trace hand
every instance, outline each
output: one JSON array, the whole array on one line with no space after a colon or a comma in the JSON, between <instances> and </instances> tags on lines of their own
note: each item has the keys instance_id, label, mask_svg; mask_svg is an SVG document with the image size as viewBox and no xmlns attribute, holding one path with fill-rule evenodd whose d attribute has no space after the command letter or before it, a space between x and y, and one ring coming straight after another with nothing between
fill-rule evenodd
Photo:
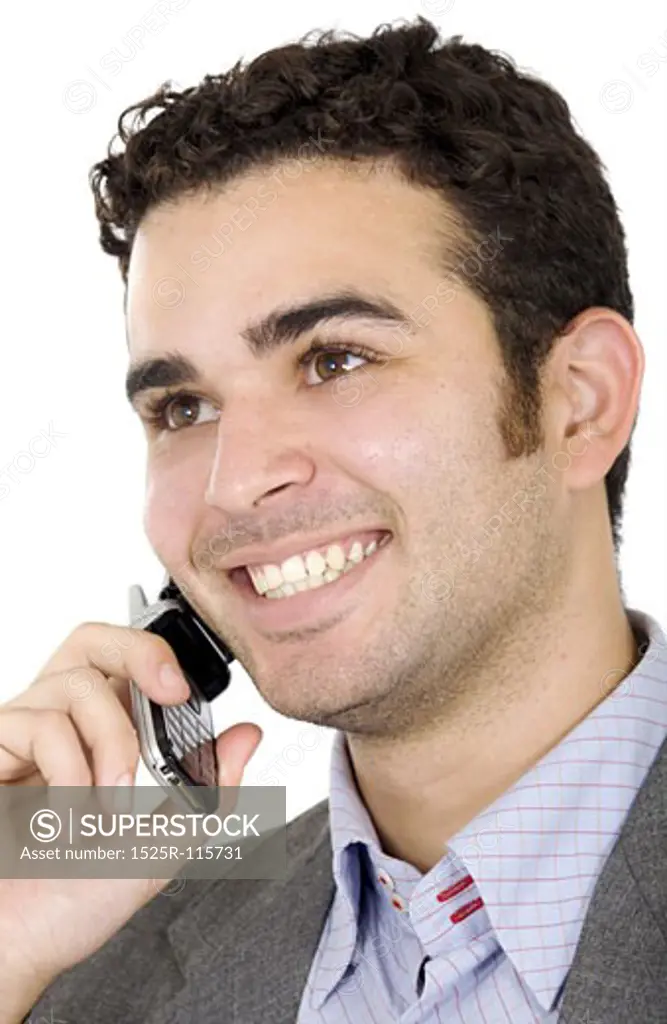
<instances>
[{"instance_id":1,"label":"hand","mask_svg":"<svg viewBox=\"0 0 667 1024\"><path fill-rule=\"evenodd\" d=\"M130 679L152 700L163 705L183 703L190 694L171 647L162 638L143 629L100 623L83 623L71 633L24 692L0 706L0 784L7 786L49 785L58 786L114 786L124 779L132 782L139 759L139 743L131 718ZM133 914L159 892L159 884L153 879L0 879L0 949L12 952L0 965L0 1002L4 1007L0 1022L17 1020L28 1011L58 974L91 955L122 927ZM239 787L246 766L262 738L262 730L253 723L239 723L222 732L216 742L222 785ZM165 664L177 672L177 681L163 681L160 670ZM87 687L82 700L80 688L84 679Z\"/></svg>"}]
</instances>

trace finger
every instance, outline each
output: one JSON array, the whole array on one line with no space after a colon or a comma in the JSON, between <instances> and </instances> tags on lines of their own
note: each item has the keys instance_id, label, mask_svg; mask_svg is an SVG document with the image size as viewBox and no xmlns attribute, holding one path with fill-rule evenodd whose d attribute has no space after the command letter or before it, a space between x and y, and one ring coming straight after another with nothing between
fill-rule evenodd
<instances>
[{"instance_id":1,"label":"finger","mask_svg":"<svg viewBox=\"0 0 667 1024\"><path fill-rule=\"evenodd\" d=\"M263 733L260 727L252 723L240 723L232 726L220 734L216 740L216 748L219 765L219 786L239 786L246 767L262 739Z\"/></svg>"},{"instance_id":2,"label":"finger","mask_svg":"<svg viewBox=\"0 0 667 1024\"><path fill-rule=\"evenodd\" d=\"M82 748L79 737L72 721L66 714L59 710L13 707L5 708L0 716L0 781L5 782L18 781L33 774L33 765L38 768L46 784L56 786L90 786L92 781L90 769Z\"/></svg>"},{"instance_id":3,"label":"finger","mask_svg":"<svg viewBox=\"0 0 667 1024\"><path fill-rule=\"evenodd\" d=\"M234 811L239 797L233 790L240 785L245 767L255 751L263 735L261 728L253 723L240 723L232 726L219 735L216 741L216 748L220 765L219 782L219 802L215 813L222 817ZM182 809L173 795L161 804L157 811L169 815L175 811L181 813ZM173 838L169 840L178 850L203 840L200 832L197 841L190 836ZM165 867L163 878L155 880L156 884L165 885L184 864L181 860L178 868L170 864Z\"/></svg>"},{"instance_id":4,"label":"finger","mask_svg":"<svg viewBox=\"0 0 667 1024\"><path fill-rule=\"evenodd\" d=\"M139 756L139 742L131 719L110 682L98 669L85 669L87 688L73 691L68 683L72 673L60 677L61 685L57 687L55 678L38 679L33 686L16 700L16 707L52 708L70 715L92 764L95 786L115 786L119 778L129 773L134 774Z\"/></svg>"},{"instance_id":5,"label":"finger","mask_svg":"<svg viewBox=\"0 0 667 1024\"><path fill-rule=\"evenodd\" d=\"M128 775L134 777L140 754L138 737L131 718L108 681L103 682L89 701L71 702L70 714L77 729L91 753L95 786L114 786Z\"/></svg>"},{"instance_id":6,"label":"finger","mask_svg":"<svg viewBox=\"0 0 667 1024\"><path fill-rule=\"evenodd\" d=\"M115 626L108 624L91 622L79 625L56 651L39 674L38 679L62 673L69 677L71 686L87 668L96 668L106 676L135 681L139 687L148 697L161 704L179 703L188 698L191 690L182 674L173 650L163 638L140 628ZM160 670L164 664L176 671L176 681L169 682L160 677Z\"/></svg>"}]
</instances>

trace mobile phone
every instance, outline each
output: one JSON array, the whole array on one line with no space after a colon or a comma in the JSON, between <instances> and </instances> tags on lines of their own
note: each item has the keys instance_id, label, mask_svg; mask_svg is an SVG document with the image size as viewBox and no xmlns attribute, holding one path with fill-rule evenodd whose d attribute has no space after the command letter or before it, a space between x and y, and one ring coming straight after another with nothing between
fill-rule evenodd
<instances>
[{"instance_id":1,"label":"mobile phone","mask_svg":"<svg viewBox=\"0 0 667 1024\"><path fill-rule=\"evenodd\" d=\"M197 813L213 812L217 806L218 763L210 702L228 687L231 680L230 664L235 660L232 652L220 638L214 635L187 601L169 576L156 601L148 605L141 586L130 586L130 626L142 628L162 637L172 649L191 691L188 701L178 705L164 706L149 699L131 679L130 686L133 719L138 735L142 758L151 776L183 805Z\"/></svg>"}]
</instances>

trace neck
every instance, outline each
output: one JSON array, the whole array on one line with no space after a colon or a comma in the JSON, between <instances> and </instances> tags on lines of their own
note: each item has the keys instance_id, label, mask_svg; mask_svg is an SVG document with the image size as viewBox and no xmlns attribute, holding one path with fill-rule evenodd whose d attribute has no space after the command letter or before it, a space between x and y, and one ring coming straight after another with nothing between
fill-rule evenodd
<instances>
[{"instance_id":1,"label":"neck","mask_svg":"<svg viewBox=\"0 0 667 1024\"><path fill-rule=\"evenodd\" d=\"M384 852L427 872L444 856L446 843L550 751L611 692L634 667L638 659L637 645L615 581L592 597L582 589L580 598L536 621L522 619L511 636L506 635L496 649L492 667L475 666L475 677L465 681L464 691L472 695L470 702L456 708L448 721L438 721L416 735L410 734L399 741L351 734L346 737L357 786L377 830Z\"/></svg>"}]
</instances>

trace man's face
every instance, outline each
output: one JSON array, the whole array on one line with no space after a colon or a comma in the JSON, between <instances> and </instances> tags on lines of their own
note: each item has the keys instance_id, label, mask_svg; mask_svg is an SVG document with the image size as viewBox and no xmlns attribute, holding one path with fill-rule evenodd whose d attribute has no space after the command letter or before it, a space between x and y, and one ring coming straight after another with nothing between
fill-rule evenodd
<instances>
[{"instance_id":1,"label":"man's face","mask_svg":"<svg viewBox=\"0 0 667 1024\"><path fill-rule=\"evenodd\" d=\"M181 390L189 396L172 402L166 413L169 427L148 427L146 533L159 559L206 621L227 641L271 707L294 718L371 734L401 732L452 706L476 657L486 656L528 607L534 612L557 571L564 572L564 485L539 474L545 452L509 458L500 425L505 376L488 310L467 285L446 278L436 262L444 207L435 195L413 187L386 171L370 174L330 165L310 165L295 179L271 170L240 178L222 194L190 198L149 213L138 231L129 269L127 313L131 363L178 354L195 365L198 381L143 391L135 400L143 419L150 400ZM360 316L323 321L287 344L255 353L241 332L271 312L351 290L401 311L403 324ZM348 571L323 583L324 561L312 556L303 563L320 581L275 598L257 595L242 564L254 564L261 587L277 583L258 566L316 550L334 573L341 553L328 548L338 540ZM499 234L479 253L482 259L496 258L503 243ZM326 350L303 361L314 341ZM303 570L298 558L290 563L295 575ZM344 350L327 353L328 343Z\"/></svg>"}]
</instances>

